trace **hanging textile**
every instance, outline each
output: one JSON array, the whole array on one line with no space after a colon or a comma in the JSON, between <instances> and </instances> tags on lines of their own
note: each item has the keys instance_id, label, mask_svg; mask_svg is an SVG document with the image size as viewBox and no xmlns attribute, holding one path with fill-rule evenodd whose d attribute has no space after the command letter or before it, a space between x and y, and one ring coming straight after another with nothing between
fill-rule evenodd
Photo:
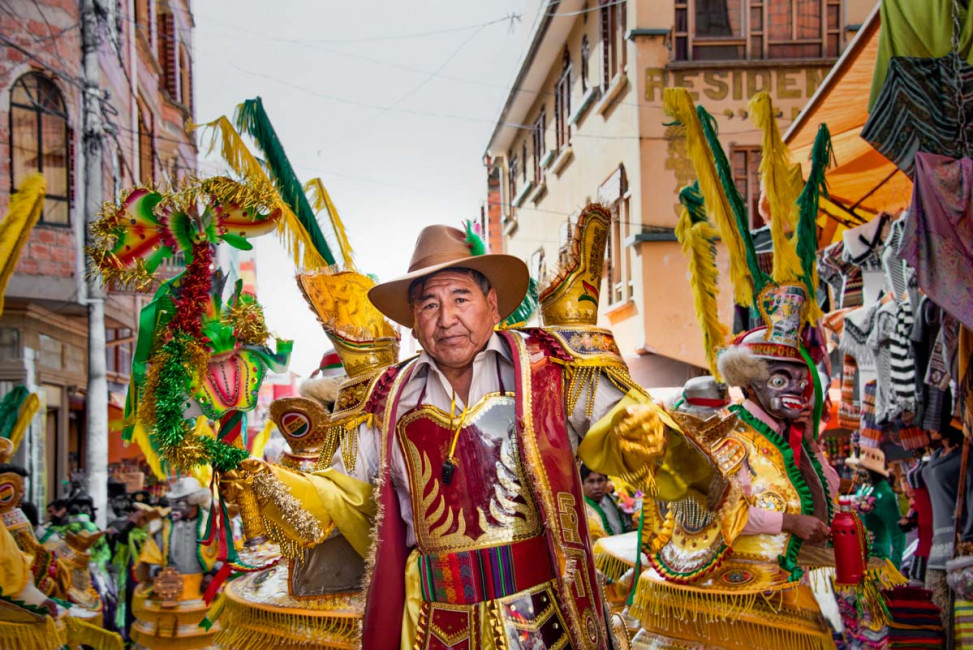
<instances>
[{"instance_id":1,"label":"hanging textile","mask_svg":"<svg viewBox=\"0 0 973 650\"><path fill-rule=\"evenodd\" d=\"M946 156L918 153L916 157L916 166L912 213L908 215L899 253L917 272L919 287L934 301L968 328L973 328L973 283L968 280L973 277L973 220L970 215L971 201L973 193L973 162L968 158L957 160Z\"/></svg>"},{"instance_id":2,"label":"hanging textile","mask_svg":"<svg viewBox=\"0 0 973 650\"><path fill-rule=\"evenodd\" d=\"M879 44L868 105L869 111L873 112L880 92L885 84L892 57L914 57L933 58L942 57L953 51L959 52L961 59L972 62L973 45L973 13L961 7L954 21L953 0L925 0L918 2L911 0L883 0L880 9L881 29L879 35ZM959 27L955 40L951 37L958 22Z\"/></svg>"}]
</instances>

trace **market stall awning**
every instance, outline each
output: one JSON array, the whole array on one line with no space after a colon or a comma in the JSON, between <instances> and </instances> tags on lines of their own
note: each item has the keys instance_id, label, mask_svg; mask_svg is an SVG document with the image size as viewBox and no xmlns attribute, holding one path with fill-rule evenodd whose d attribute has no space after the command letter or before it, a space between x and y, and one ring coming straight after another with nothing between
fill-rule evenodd
<instances>
[{"instance_id":1,"label":"market stall awning","mask_svg":"<svg viewBox=\"0 0 973 650\"><path fill-rule=\"evenodd\" d=\"M867 106L877 54L881 22L877 5L817 91L788 130L784 138L791 151L793 160L801 163L805 179L810 167L810 152L819 124L827 124L831 134L836 163L826 175L831 199L864 219L882 211L892 211L909 206L912 190L912 180L859 136L868 116Z\"/></svg>"}]
</instances>

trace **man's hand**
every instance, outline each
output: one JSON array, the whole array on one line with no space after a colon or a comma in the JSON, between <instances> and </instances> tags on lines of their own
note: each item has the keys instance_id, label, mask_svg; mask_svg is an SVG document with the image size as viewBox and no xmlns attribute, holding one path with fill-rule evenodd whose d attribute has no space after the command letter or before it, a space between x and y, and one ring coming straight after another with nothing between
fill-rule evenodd
<instances>
[{"instance_id":1,"label":"man's hand","mask_svg":"<svg viewBox=\"0 0 973 650\"><path fill-rule=\"evenodd\" d=\"M794 535L807 542L814 544L820 544L826 541L830 534L830 528L819 519L813 516L805 515L796 515L785 513L783 515L782 529Z\"/></svg>"},{"instance_id":2,"label":"man's hand","mask_svg":"<svg viewBox=\"0 0 973 650\"><path fill-rule=\"evenodd\" d=\"M646 404L634 404L627 407L616 415L613 424L621 451L625 454L631 453L644 460L654 459L663 456L666 451L668 440L666 425L660 417L656 406Z\"/></svg>"},{"instance_id":3,"label":"man's hand","mask_svg":"<svg viewBox=\"0 0 973 650\"><path fill-rule=\"evenodd\" d=\"M50 599L46 599L42 604L46 609L49 615L53 618L57 618L60 614L60 609L58 605L54 600Z\"/></svg>"}]
</instances>

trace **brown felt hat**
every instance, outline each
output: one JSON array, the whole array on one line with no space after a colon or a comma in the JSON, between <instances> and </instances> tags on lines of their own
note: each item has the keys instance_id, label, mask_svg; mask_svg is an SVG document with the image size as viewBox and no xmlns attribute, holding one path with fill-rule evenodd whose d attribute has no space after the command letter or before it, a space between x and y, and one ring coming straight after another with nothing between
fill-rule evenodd
<instances>
[{"instance_id":1,"label":"brown felt hat","mask_svg":"<svg viewBox=\"0 0 973 650\"><path fill-rule=\"evenodd\" d=\"M473 269L483 274L497 293L499 313L501 320L507 317L519 306L527 292L529 283L529 274L526 264L517 257L504 254L473 255L464 231L444 225L434 225L423 228L418 237L407 274L394 280L376 285L368 293L369 300L384 314L392 320L406 327L413 327L413 314L408 295L409 287L416 279L447 269Z\"/></svg>"}]
</instances>

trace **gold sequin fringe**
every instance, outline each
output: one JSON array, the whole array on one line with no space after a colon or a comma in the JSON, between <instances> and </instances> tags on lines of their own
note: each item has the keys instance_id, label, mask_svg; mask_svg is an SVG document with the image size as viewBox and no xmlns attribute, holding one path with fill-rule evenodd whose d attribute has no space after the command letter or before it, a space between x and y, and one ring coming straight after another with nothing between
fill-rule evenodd
<instances>
[{"instance_id":1,"label":"gold sequin fringe","mask_svg":"<svg viewBox=\"0 0 973 650\"><path fill-rule=\"evenodd\" d=\"M11 650L48 650L52 648L59 648L67 642L64 628L60 629L52 618L46 616L42 622L32 623L15 623L0 621L0 647Z\"/></svg>"},{"instance_id":2,"label":"gold sequin fringe","mask_svg":"<svg viewBox=\"0 0 973 650\"><path fill-rule=\"evenodd\" d=\"M596 569L603 574L609 582L615 582L628 571L634 567L631 564L607 553L600 553L596 551L594 555Z\"/></svg>"},{"instance_id":3,"label":"gold sequin fringe","mask_svg":"<svg viewBox=\"0 0 973 650\"><path fill-rule=\"evenodd\" d=\"M290 612L278 612L248 606L229 599L220 618L220 631L215 638L216 646L238 650L263 650L284 646L306 648L310 650L330 648L355 648L360 643L361 631L361 620L356 617L347 617L306 615Z\"/></svg>"},{"instance_id":4,"label":"gold sequin fringe","mask_svg":"<svg viewBox=\"0 0 973 650\"><path fill-rule=\"evenodd\" d=\"M107 631L98 626L76 618L67 617L66 622L68 643L73 645L88 646L97 650L124 650L124 642L119 634Z\"/></svg>"},{"instance_id":5,"label":"gold sequin fringe","mask_svg":"<svg viewBox=\"0 0 973 650\"><path fill-rule=\"evenodd\" d=\"M292 495L286 485L269 472L262 472L254 475L254 491L261 503L269 501L276 506L283 519L289 523L299 537L298 541L307 545L312 545L324 540L325 534L316 518L302 506Z\"/></svg>"}]
</instances>

